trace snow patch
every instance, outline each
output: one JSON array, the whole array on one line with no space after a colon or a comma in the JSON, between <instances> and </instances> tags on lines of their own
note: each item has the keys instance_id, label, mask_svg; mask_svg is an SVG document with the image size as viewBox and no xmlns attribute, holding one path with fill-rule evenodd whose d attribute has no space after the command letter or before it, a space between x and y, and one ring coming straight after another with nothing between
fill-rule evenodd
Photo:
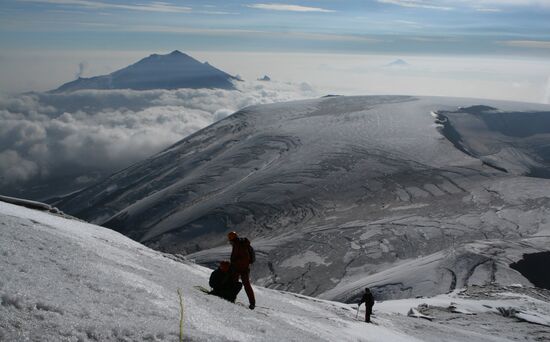
<instances>
[{"instance_id":1,"label":"snow patch","mask_svg":"<svg viewBox=\"0 0 550 342\"><path fill-rule=\"evenodd\" d=\"M298 267L302 268L311 263L318 266L320 265L324 265L326 266L331 264L326 262L326 258L322 257L318 254L314 252L310 251L306 251L306 252L296 255L284 260L280 264L281 267L297 268Z\"/></svg>"},{"instance_id":2,"label":"snow patch","mask_svg":"<svg viewBox=\"0 0 550 342\"><path fill-rule=\"evenodd\" d=\"M415 204L410 204L412 205L394 207L390 208L390 210L395 211L405 210L416 209L426 207L430 205L426 203L417 203Z\"/></svg>"}]
</instances>

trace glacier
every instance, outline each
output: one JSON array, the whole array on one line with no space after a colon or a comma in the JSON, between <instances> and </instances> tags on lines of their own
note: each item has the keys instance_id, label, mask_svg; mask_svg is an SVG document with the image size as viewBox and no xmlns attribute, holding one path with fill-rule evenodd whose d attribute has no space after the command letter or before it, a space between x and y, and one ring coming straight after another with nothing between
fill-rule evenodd
<instances>
[{"instance_id":1,"label":"glacier","mask_svg":"<svg viewBox=\"0 0 550 342\"><path fill-rule=\"evenodd\" d=\"M116 230L150 247L167 253L182 254L202 265L213 266L230 253L224 237L230 229L250 238L258 252L258 261L253 271L254 282L265 287L347 302L356 300L358 289L370 285L377 298L392 299L442 294L466 286L493 283L531 285L530 279L509 266L528 254L548 250L550 181L542 171L548 168L549 105L455 98L397 96L329 96L324 98L248 107L191 135L163 151L55 204L65 212Z\"/></svg>"}]
</instances>

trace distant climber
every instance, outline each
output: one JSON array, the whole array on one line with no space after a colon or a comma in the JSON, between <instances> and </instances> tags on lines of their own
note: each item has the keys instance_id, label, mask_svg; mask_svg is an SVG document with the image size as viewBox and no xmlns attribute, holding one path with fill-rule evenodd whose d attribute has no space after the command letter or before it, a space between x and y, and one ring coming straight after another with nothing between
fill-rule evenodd
<instances>
[{"instance_id":1,"label":"distant climber","mask_svg":"<svg viewBox=\"0 0 550 342\"><path fill-rule=\"evenodd\" d=\"M228 233L228 239L232 246L231 261L231 270L234 281L238 281L240 276L241 280L249 300L249 308L253 310L255 307L255 296L249 280L250 270L250 266L255 260L255 254L254 250L250 244L250 241L246 238L239 238L236 232L232 231Z\"/></svg>"},{"instance_id":2,"label":"distant climber","mask_svg":"<svg viewBox=\"0 0 550 342\"><path fill-rule=\"evenodd\" d=\"M358 305L359 306L363 303L365 303L365 322L371 323L370 317L372 313L372 309L374 305L374 298L369 288L367 288L369 287L365 288L365 292L362 297L361 300Z\"/></svg>"},{"instance_id":3,"label":"distant climber","mask_svg":"<svg viewBox=\"0 0 550 342\"><path fill-rule=\"evenodd\" d=\"M234 278L230 271L230 263L227 261L221 261L218 268L212 272L209 281L209 285L213 290L209 293L218 296L227 300L234 303L238 294L242 288L242 283L238 281L234 280Z\"/></svg>"}]
</instances>

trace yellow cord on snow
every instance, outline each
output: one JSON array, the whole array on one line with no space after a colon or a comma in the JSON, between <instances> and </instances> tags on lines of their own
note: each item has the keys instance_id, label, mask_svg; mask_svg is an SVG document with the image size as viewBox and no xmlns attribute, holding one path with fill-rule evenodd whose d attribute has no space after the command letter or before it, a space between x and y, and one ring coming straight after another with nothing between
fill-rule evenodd
<instances>
[{"instance_id":1,"label":"yellow cord on snow","mask_svg":"<svg viewBox=\"0 0 550 342\"><path fill-rule=\"evenodd\" d=\"M183 324L184 318L183 313L184 315L183 308L183 300L182 293L180 288L178 288L177 291L179 297L180 305L180 316L179 335L179 341L182 342L183 342Z\"/></svg>"}]
</instances>

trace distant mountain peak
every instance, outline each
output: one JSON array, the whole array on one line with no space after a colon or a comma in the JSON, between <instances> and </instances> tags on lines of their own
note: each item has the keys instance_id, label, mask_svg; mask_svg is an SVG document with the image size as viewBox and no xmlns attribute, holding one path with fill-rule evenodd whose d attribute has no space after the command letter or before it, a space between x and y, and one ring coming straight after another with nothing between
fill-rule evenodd
<instances>
[{"instance_id":1,"label":"distant mountain peak","mask_svg":"<svg viewBox=\"0 0 550 342\"><path fill-rule=\"evenodd\" d=\"M410 64L404 60L399 58L385 65L387 67L406 67L410 66Z\"/></svg>"},{"instance_id":2,"label":"distant mountain peak","mask_svg":"<svg viewBox=\"0 0 550 342\"><path fill-rule=\"evenodd\" d=\"M192 89L205 88L236 89L232 82L237 78L216 68L207 62L202 63L177 49L168 54L152 54L125 68L116 71L110 74L88 78L80 78L64 84L51 92L68 92L83 89L129 89L138 90L192 88Z\"/></svg>"}]
</instances>

